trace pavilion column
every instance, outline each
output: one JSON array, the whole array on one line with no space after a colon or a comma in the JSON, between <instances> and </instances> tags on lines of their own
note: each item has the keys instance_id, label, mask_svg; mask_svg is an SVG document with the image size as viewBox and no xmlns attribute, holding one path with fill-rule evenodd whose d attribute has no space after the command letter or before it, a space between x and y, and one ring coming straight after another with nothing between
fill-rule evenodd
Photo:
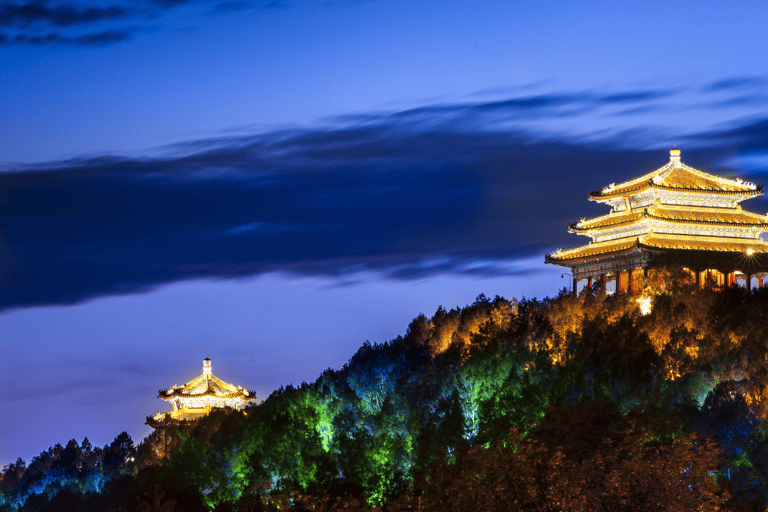
<instances>
[{"instance_id":1,"label":"pavilion column","mask_svg":"<svg viewBox=\"0 0 768 512\"><path fill-rule=\"evenodd\" d=\"M758 289L762 288L763 284L763 275L758 274L757 277L757 287Z\"/></svg>"},{"instance_id":2,"label":"pavilion column","mask_svg":"<svg viewBox=\"0 0 768 512\"><path fill-rule=\"evenodd\" d=\"M591 275L588 279L588 283L587 285L589 289L592 289L593 285L593 278Z\"/></svg>"},{"instance_id":3,"label":"pavilion column","mask_svg":"<svg viewBox=\"0 0 768 512\"><path fill-rule=\"evenodd\" d=\"M577 289L578 280L574 276L573 281L573 285L572 290L573 296L578 296Z\"/></svg>"},{"instance_id":4,"label":"pavilion column","mask_svg":"<svg viewBox=\"0 0 768 512\"><path fill-rule=\"evenodd\" d=\"M695 275L695 284L697 287L701 287L701 272L699 271L694 271Z\"/></svg>"},{"instance_id":5,"label":"pavilion column","mask_svg":"<svg viewBox=\"0 0 768 512\"><path fill-rule=\"evenodd\" d=\"M616 289L617 294L621 292L627 292L629 287L629 283L630 273L626 271L618 271L616 277L617 284Z\"/></svg>"},{"instance_id":6,"label":"pavilion column","mask_svg":"<svg viewBox=\"0 0 768 512\"><path fill-rule=\"evenodd\" d=\"M606 274L601 274L600 277L600 293L601 297L605 297L606 295L607 288L607 284L606 280L607 278Z\"/></svg>"},{"instance_id":7,"label":"pavilion column","mask_svg":"<svg viewBox=\"0 0 768 512\"><path fill-rule=\"evenodd\" d=\"M731 272L727 274L727 286L729 286L729 287L734 285L736 281L735 274L735 272Z\"/></svg>"}]
</instances>

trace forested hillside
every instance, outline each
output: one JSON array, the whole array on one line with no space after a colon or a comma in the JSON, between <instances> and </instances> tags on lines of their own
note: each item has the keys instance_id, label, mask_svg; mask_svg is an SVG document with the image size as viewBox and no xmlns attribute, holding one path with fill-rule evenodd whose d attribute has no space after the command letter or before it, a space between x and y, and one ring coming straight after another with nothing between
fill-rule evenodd
<instances>
[{"instance_id":1,"label":"forested hillside","mask_svg":"<svg viewBox=\"0 0 768 512\"><path fill-rule=\"evenodd\" d=\"M403 336L382 344L364 343L341 370L327 370L314 382L276 390L264 403L241 411L218 410L197 424L157 431L135 448L125 433L103 449L92 449L87 441L50 448L26 465L22 460L3 468L0 484L0 510L176 511L379 510L765 510L768 496L768 290L696 289L679 276L668 276L667 285L645 290L652 299L652 312L642 316L637 296L624 294L601 299L588 292L577 298L564 294L544 301L478 297L470 306L415 317Z\"/></svg>"}]
</instances>

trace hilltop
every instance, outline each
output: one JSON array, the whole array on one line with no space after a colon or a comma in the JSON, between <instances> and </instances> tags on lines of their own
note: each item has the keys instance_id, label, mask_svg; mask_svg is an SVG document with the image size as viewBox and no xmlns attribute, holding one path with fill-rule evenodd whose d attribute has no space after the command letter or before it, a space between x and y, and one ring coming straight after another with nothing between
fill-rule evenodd
<instances>
[{"instance_id":1,"label":"hilltop","mask_svg":"<svg viewBox=\"0 0 768 512\"><path fill-rule=\"evenodd\" d=\"M125 433L102 450L74 441L44 451L27 466L23 461L4 467L0 482L0 510L184 510L399 510L411 507L426 510L764 510L768 501L768 350L768 289L747 293L743 288L701 288L689 285L682 276L668 276L665 286L644 290L653 307L644 315L637 295L619 294L602 300L588 291L577 298L565 293L554 298L510 300L480 296L472 305L415 317L403 335L383 344L364 343L341 370L327 370L313 382L277 390L264 402L241 411L217 410L199 422L156 431L136 448Z\"/></svg>"}]
</instances>

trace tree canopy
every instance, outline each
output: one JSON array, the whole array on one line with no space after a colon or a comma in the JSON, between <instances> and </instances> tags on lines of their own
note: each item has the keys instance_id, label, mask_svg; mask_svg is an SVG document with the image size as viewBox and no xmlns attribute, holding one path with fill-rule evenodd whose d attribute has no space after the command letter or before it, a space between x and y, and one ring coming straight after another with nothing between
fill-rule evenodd
<instances>
[{"instance_id":1,"label":"tree canopy","mask_svg":"<svg viewBox=\"0 0 768 512\"><path fill-rule=\"evenodd\" d=\"M635 295L623 294L601 299L587 291L577 298L564 293L554 298L510 300L480 296L472 305L415 317L402 336L384 343L364 343L341 370L326 369L315 382L278 389L265 402L240 411L219 409L197 422L155 431L136 448L125 432L103 448L93 448L87 439L49 448L27 464L21 459L4 467L0 476L0 510L168 510L397 510L408 507L429 510L764 510L768 504L768 317L768 289L749 294L738 288L700 289L673 282L669 287L647 290L654 304L650 314L642 315Z\"/></svg>"}]
</instances>

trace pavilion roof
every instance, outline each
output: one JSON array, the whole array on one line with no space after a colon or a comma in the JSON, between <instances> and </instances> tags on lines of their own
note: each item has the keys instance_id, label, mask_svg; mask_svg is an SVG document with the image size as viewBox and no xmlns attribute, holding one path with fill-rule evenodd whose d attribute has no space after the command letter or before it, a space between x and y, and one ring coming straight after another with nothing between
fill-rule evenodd
<instances>
[{"instance_id":1,"label":"pavilion roof","mask_svg":"<svg viewBox=\"0 0 768 512\"><path fill-rule=\"evenodd\" d=\"M680 162L679 150L672 150L670 162L658 169L635 179L618 184L612 184L600 190L590 194L589 200L600 201L618 197L635 195L650 189L718 194L755 196L763 194L762 188L740 179L731 179L709 174L686 165Z\"/></svg>"},{"instance_id":2,"label":"pavilion roof","mask_svg":"<svg viewBox=\"0 0 768 512\"><path fill-rule=\"evenodd\" d=\"M735 208L723 208L669 205L657 203L641 210L614 212L595 218L571 224L569 231L582 233L593 231L600 231L637 223L646 219L650 219L673 223L685 224L733 226L740 227L755 227L768 228L768 215L762 215L744 210L739 207Z\"/></svg>"},{"instance_id":3,"label":"pavilion roof","mask_svg":"<svg viewBox=\"0 0 768 512\"><path fill-rule=\"evenodd\" d=\"M210 373L204 374L181 386L176 386L167 390L161 390L158 397L167 400L171 400L176 397L183 397L190 398L195 397L214 396L220 398L241 398L245 400L250 400L256 397L254 394L221 380Z\"/></svg>"},{"instance_id":4,"label":"pavilion roof","mask_svg":"<svg viewBox=\"0 0 768 512\"><path fill-rule=\"evenodd\" d=\"M546 261L557 264L570 264L601 257L616 256L644 249L655 250L732 252L745 254L749 250L759 253L768 254L768 244L761 239L749 239L686 235L677 235L653 234L636 238L622 238L614 240L594 243L568 250L559 250L546 256Z\"/></svg>"}]
</instances>

